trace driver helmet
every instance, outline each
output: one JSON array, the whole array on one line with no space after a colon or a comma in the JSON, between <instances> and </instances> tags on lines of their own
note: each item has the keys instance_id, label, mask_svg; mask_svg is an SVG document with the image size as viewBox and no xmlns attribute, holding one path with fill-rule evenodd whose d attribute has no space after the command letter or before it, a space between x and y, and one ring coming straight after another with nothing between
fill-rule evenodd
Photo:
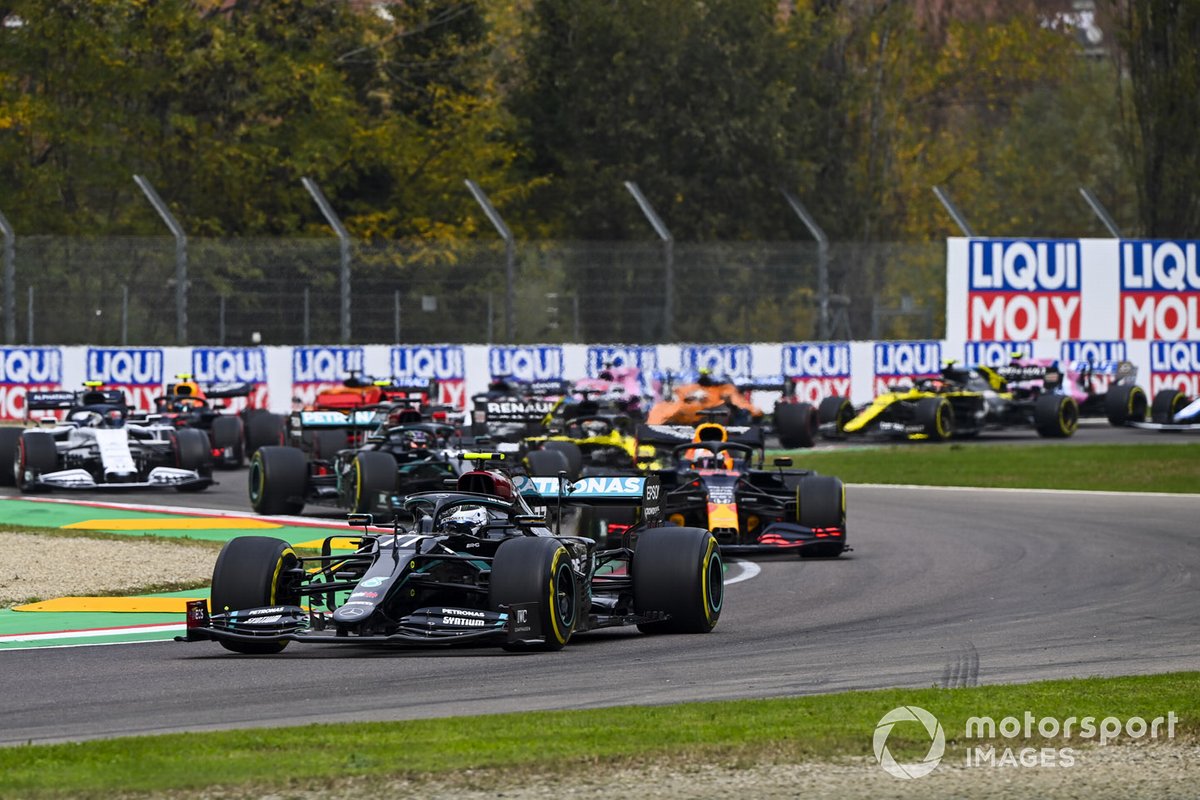
<instances>
[{"instance_id":1,"label":"driver helmet","mask_svg":"<svg viewBox=\"0 0 1200 800\"><path fill-rule=\"evenodd\" d=\"M123 412L119 409L114 408L107 411L104 416L104 422L107 427L114 428L118 428L123 427L125 420Z\"/></svg>"},{"instance_id":2,"label":"driver helmet","mask_svg":"<svg viewBox=\"0 0 1200 800\"><path fill-rule=\"evenodd\" d=\"M702 386L707 387L713 386L717 384L710 370L706 368L701 368L699 371L697 383Z\"/></svg>"},{"instance_id":3,"label":"driver helmet","mask_svg":"<svg viewBox=\"0 0 1200 800\"><path fill-rule=\"evenodd\" d=\"M431 438L428 432L420 430L413 430L405 432L404 443L405 448L413 450L428 449L432 446Z\"/></svg>"},{"instance_id":4,"label":"driver helmet","mask_svg":"<svg viewBox=\"0 0 1200 800\"><path fill-rule=\"evenodd\" d=\"M443 519L443 529L449 532L476 535L488 521L487 511L481 507L461 507Z\"/></svg>"},{"instance_id":5,"label":"driver helmet","mask_svg":"<svg viewBox=\"0 0 1200 800\"><path fill-rule=\"evenodd\" d=\"M71 414L70 420L76 423L81 427L99 427L103 421L103 417L99 412L92 410L80 410Z\"/></svg>"}]
</instances>

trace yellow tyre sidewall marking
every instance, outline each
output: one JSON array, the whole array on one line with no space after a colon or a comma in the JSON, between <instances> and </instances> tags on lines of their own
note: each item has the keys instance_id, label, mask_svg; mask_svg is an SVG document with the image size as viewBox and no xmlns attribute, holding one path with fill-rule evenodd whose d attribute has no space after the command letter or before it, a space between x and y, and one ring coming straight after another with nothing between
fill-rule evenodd
<instances>
[{"instance_id":1,"label":"yellow tyre sidewall marking","mask_svg":"<svg viewBox=\"0 0 1200 800\"><path fill-rule=\"evenodd\" d=\"M276 605L277 601L277 592L280 573L282 572L284 561L289 554L293 559L297 559L293 549L289 547L282 551L276 564L271 583L270 594L270 601L268 605Z\"/></svg>"},{"instance_id":2,"label":"yellow tyre sidewall marking","mask_svg":"<svg viewBox=\"0 0 1200 800\"><path fill-rule=\"evenodd\" d=\"M701 579L702 591L702 596L706 620L710 628L715 624L714 613L709 592L709 583L708 579L711 560L716 548L716 540L710 535L705 555L702 561Z\"/></svg>"},{"instance_id":3,"label":"yellow tyre sidewall marking","mask_svg":"<svg viewBox=\"0 0 1200 800\"><path fill-rule=\"evenodd\" d=\"M555 640L559 644L565 644L570 633L569 629L564 633L559 626L557 603L557 578L560 562L563 556L567 555L566 549L560 547L556 552L551 564L548 596L551 627Z\"/></svg>"}]
</instances>

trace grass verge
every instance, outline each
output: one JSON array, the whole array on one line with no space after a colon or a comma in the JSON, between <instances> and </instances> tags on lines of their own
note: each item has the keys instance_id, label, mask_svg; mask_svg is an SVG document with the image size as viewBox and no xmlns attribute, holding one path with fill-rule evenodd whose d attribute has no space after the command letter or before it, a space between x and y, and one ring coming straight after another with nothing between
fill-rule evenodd
<instances>
[{"instance_id":1,"label":"grass verge","mask_svg":"<svg viewBox=\"0 0 1200 800\"><path fill-rule=\"evenodd\" d=\"M95 798L142 793L169 793L174 799L205 793L257 796L327 788L345 781L419 780L456 781L471 771L486 770L488 781L512 782L532 774L564 774L578 770L665 764L722 762L740 766L800 759L815 760L870 756L872 735L881 716L897 706L918 705L937 716L947 735L947 757L962 759L966 721L971 716L1022 717L1027 709L1035 718L1142 717L1147 720L1176 713L1175 737L1192 741L1200 732L1200 672L1164 675L1055 681L962 689L887 690L779 699L496 715L401 722L316 725L271 730L208 732L0 749L0 798ZM922 727L915 723L897 723L888 740L889 749L900 759L924 755L930 743ZM1048 740L1056 746L1088 743L1077 738ZM1025 747L1025 740L1004 741L1004 746Z\"/></svg>"},{"instance_id":2,"label":"grass verge","mask_svg":"<svg viewBox=\"0 0 1200 800\"><path fill-rule=\"evenodd\" d=\"M810 450L788 451L796 466L838 476L847 483L917 484L923 485L1195 493L1200 491L1200 444L1110 445L1067 445L1057 444L1008 446L951 443L947 445L907 444L868 449L815 452Z\"/></svg>"}]
</instances>

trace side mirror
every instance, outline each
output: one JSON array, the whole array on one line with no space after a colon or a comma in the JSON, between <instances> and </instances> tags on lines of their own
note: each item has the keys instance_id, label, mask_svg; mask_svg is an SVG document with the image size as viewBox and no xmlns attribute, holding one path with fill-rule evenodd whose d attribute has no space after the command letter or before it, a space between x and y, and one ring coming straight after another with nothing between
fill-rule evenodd
<instances>
[{"instance_id":1,"label":"side mirror","mask_svg":"<svg viewBox=\"0 0 1200 800\"><path fill-rule=\"evenodd\" d=\"M366 526L370 526L374 525L374 518L372 514L350 513L347 517L347 524L352 527Z\"/></svg>"},{"instance_id":2,"label":"side mirror","mask_svg":"<svg viewBox=\"0 0 1200 800\"><path fill-rule=\"evenodd\" d=\"M514 516L514 521L520 524L546 524L546 519L542 516L534 514L523 514Z\"/></svg>"},{"instance_id":3,"label":"side mirror","mask_svg":"<svg viewBox=\"0 0 1200 800\"><path fill-rule=\"evenodd\" d=\"M773 465L777 467L789 467L793 466L793 458L784 456L786 457L775 457L773 460Z\"/></svg>"}]
</instances>

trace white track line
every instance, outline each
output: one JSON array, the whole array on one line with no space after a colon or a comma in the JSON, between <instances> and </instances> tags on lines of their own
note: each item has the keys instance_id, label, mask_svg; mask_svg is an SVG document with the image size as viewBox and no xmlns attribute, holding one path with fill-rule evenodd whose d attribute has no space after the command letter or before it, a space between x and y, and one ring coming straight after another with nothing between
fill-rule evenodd
<instances>
[{"instance_id":1,"label":"white track line","mask_svg":"<svg viewBox=\"0 0 1200 800\"><path fill-rule=\"evenodd\" d=\"M1164 499L1177 498L1200 500L1200 494L1193 494L1158 492L1137 492L1065 489L1050 489L991 487L946 486L902 484L853 483L845 485L850 487L915 490L928 490L962 492L976 492L1062 494L1113 497L1143 497Z\"/></svg>"},{"instance_id":2,"label":"white track line","mask_svg":"<svg viewBox=\"0 0 1200 800\"><path fill-rule=\"evenodd\" d=\"M732 565L737 565L741 570L737 576L731 579L727 577L724 582L726 586L752 579L758 575L761 571L761 567L756 563L749 561L735 559L731 559L727 562Z\"/></svg>"}]
</instances>

